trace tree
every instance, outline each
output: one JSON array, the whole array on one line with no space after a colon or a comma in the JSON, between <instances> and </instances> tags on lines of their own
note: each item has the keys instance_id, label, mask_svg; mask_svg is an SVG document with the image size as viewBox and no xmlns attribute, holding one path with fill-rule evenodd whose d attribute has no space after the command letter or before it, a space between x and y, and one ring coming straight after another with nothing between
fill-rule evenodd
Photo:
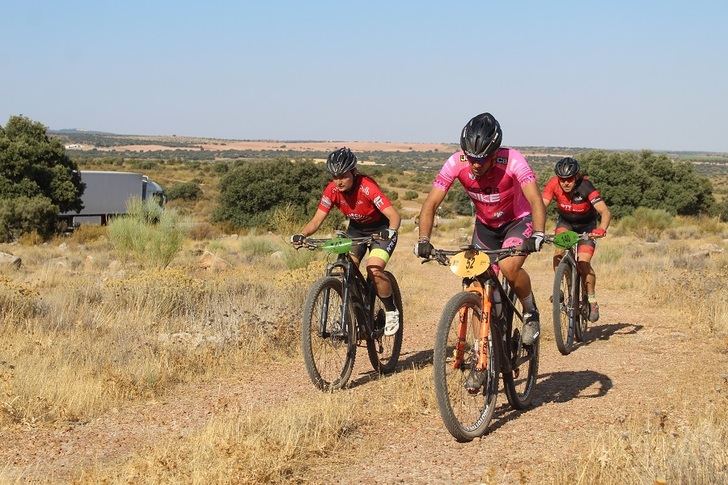
<instances>
[{"instance_id":1,"label":"tree","mask_svg":"<svg viewBox=\"0 0 728 485\"><path fill-rule=\"evenodd\" d=\"M715 203L712 193L712 187L708 179L696 174L691 164L684 162L673 162L665 154L655 154L649 151L620 153L609 153L602 151L593 151L579 158L582 168L602 194L613 215L618 218L631 214L638 206L664 210L673 215L695 215L709 213Z\"/></svg>"},{"instance_id":2,"label":"tree","mask_svg":"<svg viewBox=\"0 0 728 485\"><path fill-rule=\"evenodd\" d=\"M295 163L283 158L269 161L245 163L236 167L221 179L219 203L213 216L216 221L226 221L240 227L267 226L276 208L290 205L301 219L312 216L315 211L323 189L328 181L328 176L322 168L309 161Z\"/></svg>"},{"instance_id":3,"label":"tree","mask_svg":"<svg viewBox=\"0 0 728 485\"><path fill-rule=\"evenodd\" d=\"M24 232L35 231L44 236L51 235L56 218L50 218L48 214L82 209L81 196L84 188L77 165L67 156L60 140L48 138L46 126L22 116L11 116L4 127L0 126L0 215L0 238L7 240Z\"/></svg>"}]
</instances>

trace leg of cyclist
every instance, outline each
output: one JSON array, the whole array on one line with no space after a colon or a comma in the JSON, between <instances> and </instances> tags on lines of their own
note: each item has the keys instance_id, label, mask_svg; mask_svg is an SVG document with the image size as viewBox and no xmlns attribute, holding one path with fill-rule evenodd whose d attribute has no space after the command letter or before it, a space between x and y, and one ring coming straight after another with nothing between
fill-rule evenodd
<instances>
[{"instance_id":1,"label":"leg of cyclist","mask_svg":"<svg viewBox=\"0 0 728 485\"><path fill-rule=\"evenodd\" d=\"M593 240L583 240L578 242L577 251L577 269L585 285L588 301L590 305L589 320L594 323L599 319L599 305L598 305L595 291L596 275L591 263L597 243ZM577 227L579 233L589 233L593 231L596 226L596 221Z\"/></svg>"},{"instance_id":2,"label":"leg of cyclist","mask_svg":"<svg viewBox=\"0 0 728 485\"><path fill-rule=\"evenodd\" d=\"M397 243L397 234L390 240L373 241L369 257L366 262L366 267L369 278L374 282L377 294L384 305L386 319L384 332L386 336L394 335L399 328L399 310L396 306L390 280L384 272L384 269Z\"/></svg>"},{"instance_id":3,"label":"leg of cyclist","mask_svg":"<svg viewBox=\"0 0 728 485\"><path fill-rule=\"evenodd\" d=\"M587 296L590 307L589 320L592 322L596 322L599 318L599 307L596 296L595 290L596 278L596 274L590 262L593 256L594 248L589 246L583 247L585 248L579 247L578 252L578 257L577 268L585 284L587 292Z\"/></svg>"},{"instance_id":4,"label":"leg of cyclist","mask_svg":"<svg viewBox=\"0 0 728 485\"><path fill-rule=\"evenodd\" d=\"M539 314L532 291L530 277L522 267L527 256L513 256L500 261L499 266L505 277L513 288L523 307L524 315L524 324L522 336L523 342L528 345L533 343L540 333ZM532 229L531 215L512 222L498 229L492 229L477 221L476 222L473 237L473 242L476 246L488 249L506 247L520 246L526 238L530 237Z\"/></svg>"}]
</instances>

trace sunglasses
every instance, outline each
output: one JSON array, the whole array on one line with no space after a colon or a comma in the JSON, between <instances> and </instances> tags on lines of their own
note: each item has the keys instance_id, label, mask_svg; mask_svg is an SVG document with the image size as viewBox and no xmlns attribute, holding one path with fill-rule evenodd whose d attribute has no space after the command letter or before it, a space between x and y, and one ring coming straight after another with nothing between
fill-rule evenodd
<instances>
[{"instance_id":1,"label":"sunglasses","mask_svg":"<svg viewBox=\"0 0 728 485\"><path fill-rule=\"evenodd\" d=\"M468 155L464 155L467 161L471 164L485 164L488 158L489 157L475 157Z\"/></svg>"},{"instance_id":2,"label":"sunglasses","mask_svg":"<svg viewBox=\"0 0 728 485\"><path fill-rule=\"evenodd\" d=\"M570 176L572 177L564 178L559 178L560 182L569 183L571 183L575 181L576 180L576 176Z\"/></svg>"}]
</instances>

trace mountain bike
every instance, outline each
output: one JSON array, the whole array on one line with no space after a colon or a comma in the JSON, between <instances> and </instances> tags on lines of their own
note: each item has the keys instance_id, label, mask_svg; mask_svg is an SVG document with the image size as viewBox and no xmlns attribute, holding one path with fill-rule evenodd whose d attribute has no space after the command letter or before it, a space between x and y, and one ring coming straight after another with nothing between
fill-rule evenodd
<instances>
[{"instance_id":1,"label":"mountain bike","mask_svg":"<svg viewBox=\"0 0 728 485\"><path fill-rule=\"evenodd\" d=\"M509 256L525 254L518 248L507 248L495 250L483 250L470 245L457 250L433 249L430 259L447 266L458 276L463 277L463 291L454 295L444 307L438 326L433 357L435 391L440 413L446 427L458 442L469 441L484 434L494 412L498 392L499 374L502 374L505 393L511 408L522 410L530 405L537 377L539 357L539 339L531 345L524 345L521 340L523 317L519 300L505 279L499 280L497 262ZM494 256L496 261L491 262L489 255Z\"/></svg>"},{"instance_id":2,"label":"mountain bike","mask_svg":"<svg viewBox=\"0 0 728 485\"><path fill-rule=\"evenodd\" d=\"M546 239L565 252L555 271L553 286L552 301L554 336L558 350L564 355L568 355L573 349L576 342L582 342L588 327L588 320L590 309L585 282L577 270L578 256L577 247L579 240L595 239L587 233L579 234L572 231L566 231Z\"/></svg>"},{"instance_id":3,"label":"mountain bike","mask_svg":"<svg viewBox=\"0 0 728 485\"><path fill-rule=\"evenodd\" d=\"M385 375L394 371L400 354L403 335L403 310L400 290L394 275L388 271L383 272L390 278L395 303L399 312L399 328L393 336L384 336L385 316L384 305L376 294L374 282L363 275L349 253L353 245L364 244L368 246L379 236L348 238L340 235L329 239L304 239L303 246L311 250L320 249L337 257L332 263L327 264L325 276L315 282L309 291L305 301L302 321L301 346L307 372L315 386L322 390L336 390L346 386L351 375L355 360L357 346L366 345L369 359L375 371Z\"/></svg>"}]
</instances>

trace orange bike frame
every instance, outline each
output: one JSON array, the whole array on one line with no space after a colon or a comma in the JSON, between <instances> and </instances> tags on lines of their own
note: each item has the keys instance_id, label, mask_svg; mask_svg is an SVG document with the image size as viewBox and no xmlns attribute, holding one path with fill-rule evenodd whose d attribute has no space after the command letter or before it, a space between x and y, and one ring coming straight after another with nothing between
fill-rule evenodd
<instances>
[{"instance_id":1,"label":"orange bike frame","mask_svg":"<svg viewBox=\"0 0 728 485\"><path fill-rule=\"evenodd\" d=\"M488 355L488 341L490 328L492 287L488 284L484 290L481 285L474 282L464 289L467 291L475 293L481 296L482 300L482 314L480 320L480 342L476 370L481 371L487 369ZM459 311L458 341L456 347L455 358L453 364L454 368L459 369L463 362L464 352L467 333L468 309L464 308Z\"/></svg>"}]
</instances>

